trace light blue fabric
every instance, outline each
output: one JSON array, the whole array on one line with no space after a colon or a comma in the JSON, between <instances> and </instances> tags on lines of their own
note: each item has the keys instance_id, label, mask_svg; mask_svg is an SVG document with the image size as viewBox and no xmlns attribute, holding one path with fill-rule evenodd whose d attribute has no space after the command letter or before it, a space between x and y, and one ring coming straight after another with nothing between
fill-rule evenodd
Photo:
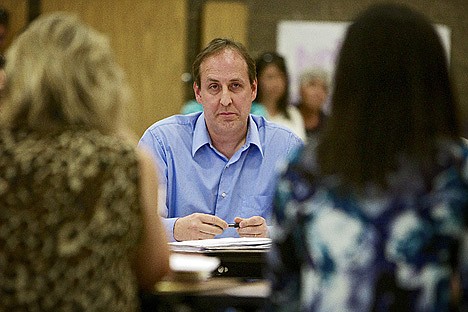
<instances>
[{"instance_id":1,"label":"light blue fabric","mask_svg":"<svg viewBox=\"0 0 468 312\"><path fill-rule=\"evenodd\" d=\"M204 114L200 112L186 115L176 115L157 122L148 128L140 140L139 145L148 149L154 157L160 173L161 184L166 193L166 206L161 214L167 218L163 220L169 239L173 241L173 227L176 219L197 212L215 215L231 224L236 216L246 218L257 215L262 216L268 221L271 216L271 207L277 176L277 167L281 161L285 161L289 153L303 145L302 140L286 128L269 122L263 117L250 115L246 142L229 160L213 147L205 123ZM237 237L235 229L231 228L218 237Z\"/></svg>"}]
</instances>

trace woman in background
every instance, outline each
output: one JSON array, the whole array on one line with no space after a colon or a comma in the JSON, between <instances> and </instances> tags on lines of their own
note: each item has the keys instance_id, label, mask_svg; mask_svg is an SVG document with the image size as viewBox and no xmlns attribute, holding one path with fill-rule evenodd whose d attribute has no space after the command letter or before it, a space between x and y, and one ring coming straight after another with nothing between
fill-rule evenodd
<instances>
[{"instance_id":1,"label":"woman in background","mask_svg":"<svg viewBox=\"0 0 468 312\"><path fill-rule=\"evenodd\" d=\"M298 109L294 106L290 105L289 100L289 81L286 63L283 57L277 53L273 52L265 52L256 59L256 65L258 85L257 86L257 96L254 103L260 103L267 109L267 119L284 126L288 128L305 141L306 137L303 119Z\"/></svg>"},{"instance_id":2,"label":"woman in background","mask_svg":"<svg viewBox=\"0 0 468 312\"><path fill-rule=\"evenodd\" d=\"M296 106L299 110L303 118L308 144L318 144L320 134L325 126L326 119L326 115L324 111L324 107L327 100L330 88L329 75L324 69L317 67L313 67L305 70L301 73L299 80L299 90L300 98L298 103Z\"/></svg>"},{"instance_id":3,"label":"woman in background","mask_svg":"<svg viewBox=\"0 0 468 312\"><path fill-rule=\"evenodd\" d=\"M0 139L0 310L49 311L135 311L139 309L138 289L152 289L154 285L169 269L168 261L169 253L163 229L157 213L157 205L155 168L149 156L136 149L136 142L130 142L122 120L122 106L126 103L127 87L121 71L115 62L107 39L72 16L62 13L56 13L37 19L20 35L7 52L6 72L8 79L4 92L1 114Z\"/></svg>"},{"instance_id":4,"label":"woman in background","mask_svg":"<svg viewBox=\"0 0 468 312\"><path fill-rule=\"evenodd\" d=\"M388 4L378 4L361 13L348 29L340 53L335 76L331 113L317 149L308 146L297 154L283 174L278 186L274 210L276 225L272 233L273 245L269 260L273 285L271 299L274 311L447 311L461 305L459 291L466 276L461 276L460 247L463 236L467 234L468 189L467 162L468 149L461 140L456 101L449 76L444 48L430 20L406 7Z\"/></svg>"}]
</instances>

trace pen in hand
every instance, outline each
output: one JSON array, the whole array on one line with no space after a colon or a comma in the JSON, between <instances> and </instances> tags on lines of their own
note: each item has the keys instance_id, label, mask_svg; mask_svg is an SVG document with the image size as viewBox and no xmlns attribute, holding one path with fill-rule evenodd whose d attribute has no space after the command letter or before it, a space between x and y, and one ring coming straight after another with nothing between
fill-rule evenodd
<instances>
[{"instance_id":1,"label":"pen in hand","mask_svg":"<svg viewBox=\"0 0 468 312\"><path fill-rule=\"evenodd\" d=\"M239 223L230 223L229 222L228 227L239 228Z\"/></svg>"}]
</instances>

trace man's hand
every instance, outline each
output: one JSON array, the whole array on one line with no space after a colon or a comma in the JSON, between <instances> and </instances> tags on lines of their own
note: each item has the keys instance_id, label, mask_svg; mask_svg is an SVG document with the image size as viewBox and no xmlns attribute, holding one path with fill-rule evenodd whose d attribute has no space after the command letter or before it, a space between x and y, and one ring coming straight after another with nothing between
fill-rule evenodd
<instances>
[{"instance_id":1,"label":"man's hand","mask_svg":"<svg viewBox=\"0 0 468 312\"><path fill-rule=\"evenodd\" d=\"M263 217L258 216L254 216L249 218L245 219L238 217L234 218L234 222L239 223L239 227L237 231L240 237L268 237L268 229L266 221Z\"/></svg>"},{"instance_id":2,"label":"man's hand","mask_svg":"<svg viewBox=\"0 0 468 312\"><path fill-rule=\"evenodd\" d=\"M216 216L207 214L198 213L194 213L185 217L178 218L174 225L174 237L177 241L194 240L209 239L213 238L217 235L222 234L228 225L225 221Z\"/></svg>"}]
</instances>

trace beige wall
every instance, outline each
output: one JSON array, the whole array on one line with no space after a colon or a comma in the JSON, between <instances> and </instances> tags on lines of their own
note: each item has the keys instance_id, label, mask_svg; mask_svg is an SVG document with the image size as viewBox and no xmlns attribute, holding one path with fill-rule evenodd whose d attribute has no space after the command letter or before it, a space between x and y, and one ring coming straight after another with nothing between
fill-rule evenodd
<instances>
[{"instance_id":1,"label":"beige wall","mask_svg":"<svg viewBox=\"0 0 468 312\"><path fill-rule=\"evenodd\" d=\"M28 6L27 0L1 0L0 5L4 7L9 11L10 15L10 25L5 47L5 50L9 46L16 35L21 32L21 31L25 26L27 22L27 18ZM5 51L0 51L1 52Z\"/></svg>"},{"instance_id":2,"label":"beige wall","mask_svg":"<svg viewBox=\"0 0 468 312\"><path fill-rule=\"evenodd\" d=\"M247 28L248 24L248 6L240 2L230 1L209 1L203 6L201 29L202 29L201 36L202 47L204 47L213 39L217 37L226 37L238 41L247 46L248 40Z\"/></svg>"},{"instance_id":3,"label":"beige wall","mask_svg":"<svg viewBox=\"0 0 468 312\"><path fill-rule=\"evenodd\" d=\"M98 1L92 0L71 1L55 0L42 0L42 13L60 10L74 12L85 21L100 31L106 33L110 38L118 61L125 71L133 92L133 99L127 108L127 113L129 124L137 136L141 136L146 128L154 122L158 120L178 112L184 100L183 82L180 77L185 70L186 30L186 0L102 0Z\"/></svg>"}]
</instances>

